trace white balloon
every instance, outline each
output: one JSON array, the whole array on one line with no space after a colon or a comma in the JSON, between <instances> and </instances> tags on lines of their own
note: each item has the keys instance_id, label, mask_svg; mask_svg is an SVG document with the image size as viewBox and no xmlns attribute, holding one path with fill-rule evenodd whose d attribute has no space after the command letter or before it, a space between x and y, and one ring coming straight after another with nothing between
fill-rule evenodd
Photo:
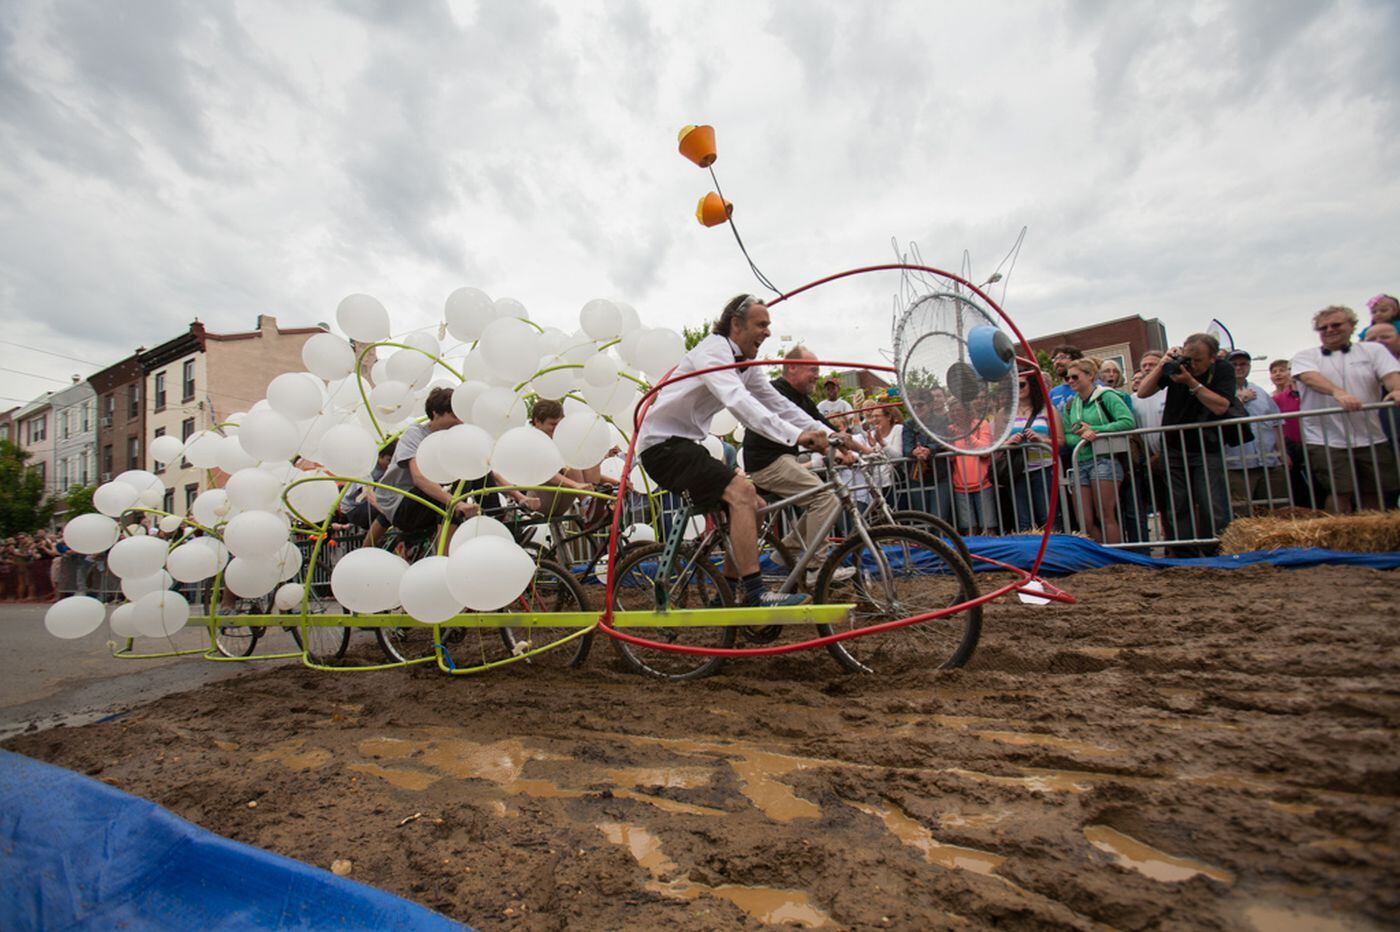
<instances>
[{"instance_id":1,"label":"white balloon","mask_svg":"<svg viewBox=\"0 0 1400 932\"><path fill-rule=\"evenodd\" d=\"M461 610L463 603L454 596L448 584L449 558L444 556L430 556L414 563L403 573L399 586L399 598L405 612L419 622L432 624L444 622L456 616Z\"/></svg>"},{"instance_id":2,"label":"white balloon","mask_svg":"<svg viewBox=\"0 0 1400 932\"><path fill-rule=\"evenodd\" d=\"M622 337L617 347L617 351L626 364L637 369L641 369L641 360L638 354L641 340L647 331L646 328L639 328L627 331Z\"/></svg>"},{"instance_id":3,"label":"white balloon","mask_svg":"<svg viewBox=\"0 0 1400 932\"><path fill-rule=\"evenodd\" d=\"M654 541L657 539L655 531L649 524L637 523L628 526L621 535L631 543Z\"/></svg>"},{"instance_id":4,"label":"white balloon","mask_svg":"<svg viewBox=\"0 0 1400 932\"><path fill-rule=\"evenodd\" d=\"M494 443L492 436L483 429L473 424L460 424L439 433L442 438L437 458L452 480L460 479L473 480L481 478L489 471L490 458Z\"/></svg>"},{"instance_id":5,"label":"white balloon","mask_svg":"<svg viewBox=\"0 0 1400 932\"><path fill-rule=\"evenodd\" d=\"M184 446L184 458L194 467L201 469L208 469L219 465L221 444L228 439L214 431L198 431L191 436ZM257 457L251 457L256 461Z\"/></svg>"},{"instance_id":6,"label":"white balloon","mask_svg":"<svg viewBox=\"0 0 1400 932\"><path fill-rule=\"evenodd\" d=\"M323 471L305 472L295 480L297 484L290 486L287 492L287 500L300 518L308 522L319 525L334 509L340 497L340 489L337 483Z\"/></svg>"},{"instance_id":7,"label":"white balloon","mask_svg":"<svg viewBox=\"0 0 1400 932\"><path fill-rule=\"evenodd\" d=\"M332 593L337 601L351 612L372 613L390 610L399 604L399 584L408 567L407 562L394 553L376 548L362 548L346 554L336 565L331 576Z\"/></svg>"},{"instance_id":8,"label":"white balloon","mask_svg":"<svg viewBox=\"0 0 1400 932\"><path fill-rule=\"evenodd\" d=\"M360 379L352 375L331 383L327 387L327 394L324 409L330 411L348 412L355 410L363 405L370 390L369 386ZM361 394L362 386L364 390L364 398Z\"/></svg>"},{"instance_id":9,"label":"white balloon","mask_svg":"<svg viewBox=\"0 0 1400 932\"><path fill-rule=\"evenodd\" d=\"M578 364L570 364L561 356L556 354L540 360L539 366L540 374L531 380L531 387L539 397L549 399L559 399L579 387L581 370L574 367ZM567 368L557 368L563 366Z\"/></svg>"},{"instance_id":10,"label":"white balloon","mask_svg":"<svg viewBox=\"0 0 1400 932\"><path fill-rule=\"evenodd\" d=\"M299 609L303 601L305 593L305 587L299 583L286 583L277 589L274 599L274 604L277 609L284 612Z\"/></svg>"},{"instance_id":11,"label":"white balloon","mask_svg":"<svg viewBox=\"0 0 1400 932\"><path fill-rule=\"evenodd\" d=\"M157 463L168 464L179 458L184 448L184 443L177 437L166 434L154 438L150 445L150 454Z\"/></svg>"},{"instance_id":12,"label":"white balloon","mask_svg":"<svg viewBox=\"0 0 1400 932\"><path fill-rule=\"evenodd\" d=\"M376 465L378 454L378 445L370 433L355 423L344 423L329 428L321 439L318 450L319 461L333 474L354 478L368 478Z\"/></svg>"},{"instance_id":13,"label":"white balloon","mask_svg":"<svg viewBox=\"0 0 1400 932\"><path fill-rule=\"evenodd\" d=\"M636 309L626 302L618 301L613 302L618 308L622 318L622 332L625 334L641 329L642 326L639 314Z\"/></svg>"},{"instance_id":14,"label":"white balloon","mask_svg":"<svg viewBox=\"0 0 1400 932\"><path fill-rule=\"evenodd\" d=\"M719 437L727 436L740 425L737 419L728 409L722 408L714 417L709 426L709 434Z\"/></svg>"},{"instance_id":15,"label":"white balloon","mask_svg":"<svg viewBox=\"0 0 1400 932\"><path fill-rule=\"evenodd\" d=\"M491 322L483 331L478 347L489 367L498 375L519 382L530 378L538 371L541 354L539 347L539 332L530 324L513 317L504 317Z\"/></svg>"},{"instance_id":16,"label":"white balloon","mask_svg":"<svg viewBox=\"0 0 1400 932\"><path fill-rule=\"evenodd\" d=\"M205 547L214 555L216 571L221 570L230 562L230 554L223 542L216 537L208 536L197 537L191 542L200 546Z\"/></svg>"},{"instance_id":17,"label":"white balloon","mask_svg":"<svg viewBox=\"0 0 1400 932\"><path fill-rule=\"evenodd\" d=\"M287 521L280 516L267 511L247 511L234 516L225 527L223 535L224 544L235 557L265 561L270 560L286 540L290 531Z\"/></svg>"},{"instance_id":18,"label":"white balloon","mask_svg":"<svg viewBox=\"0 0 1400 932\"><path fill-rule=\"evenodd\" d=\"M233 594L242 598L253 599L262 597L271 591L279 581L277 568L271 561L235 557L225 568L222 579L223 583Z\"/></svg>"},{"instance_id":19,"label":"white balloon","mask_svg":"<svg viewBox=\"0 0 1400 932\"><path fill-rule=\"evenodd\" d=\"M572 468L585 469L597 465L605 456L612 445L612 434L608 423L591 410L580 413L566 415L555 428L553 439L565 465Z\"/></svg>"},{"instance_id":20,"label":"white balloon","mask_svg":"<svg viewBox=\"0 0 1400 932\"><path fill-rule=\"evenodd\" d=\"M452 398L452 408L455 415L465 423L471 423L473 405L476 399L489 388L487 383L475 380L462 381L454 390Z\"/></svg>"},{"instance_id":21,"label":"white balloon","mask_svg":"<svg viewBox=\"0 0 1400 932\"><path fill-rule=\"evenodd\" d=\"M136 506L139 496L137 489L126 483L113 481L99 485L93 494L93 505L104 515L115 518Z\"/></svg>"},{"instance_id":22,"label":"white balloon","mask_svg":"<svg viewBox=\"0 0 1400 932\"><path fill-rule=\"evenodd\" d=\"M300 422L298 426L301 433L301 437L298 449L301 457L314 462L319 462L319 448L324 435L333 427L343 422L344 416L338 412L317 415L306 421Z\"/></svg>"},{"instance_id":23,"label":"white balloon","mask_svg":"<svg viewBox=\"0 0 1400 932\"><path fill-rule=\"evenodd\" d=\"M230 503L241 511L275 511L280 505L282 486L277 477L268 471L255 467L243 468L229 477L224 487Z\"/></svg>"},{"instance_id":24,"label":"white balloon","mask_svg":"<svg viewBox=\"0 0 1400 932\"><path fill-rule=\"evenodd\" d=\"M472 422L486 431L494 437L498 437L508 430L526 424L527 416L524 401L518 394L511 389L498 386L494 386L482 392L474 402L472 412Z\"/></svg>"},{"instance_id":25,"label":"white balloon","mask_svg":"<svg viewBox=\"0 0 1400 932\"><path fill-rule=\"evenodd\" d=\"M444 455L447 451L446 431L434 431L425 436L420 442L413 456L420 473L431 481L440 484L446 484L452 481L455 476L444 460Z\"/></svg>"},{"instance_id":26,"label":"white balloon","mask_svg":"<svg viewBox=\"0 0 1400 932\"><path fill-rule=\"evenodd\" d=\"M741 444L746 433L744 426L740 423L731 433L732 440L737 444Z\"/></svg>"},{"instance_id":27,"label":"white balloon","mask_svg":"<svg viewBox=\"0 0 1400 932\"><path fill-rule=\"evenodd\" d=\"M250 411L241 425L237 437L244 450L255 459L267 462L290 459L297 451L301 439L296 423L276 410Z\"/></svg>"},{"instance_id":28,"label":"white balloon","mask_svg":"<svg viewBox=\"0 0 1400 932\"><path fill-rule=\"evenodd\" d=\"M495 299L494 305L498 318L505 317L525 320L529 319L529 315L523 303L516 299L508 297Z\"/></svg>"},{"instance_id":29,"label":"white balloon","mask_svg":"<svg viewBox=\"0 0 1400 932\"><path fill-rule=\"evenodd\" d=\"M573 342L569 334L556 327L547 327L539 334L539 345L542 356L546 357L559 354L565 351Z\"/></svg>"},{"instance_id":30,"label":"white balloon","mask_svg":"<svg viewBox=\"0 0 1400 932\"><path fill-rule=\"evenodd\" d=\"M212 528L227 519L232 514L232 507L228 499L227 493L222 489L210 489L198 495L191 504L190 513L197 523L207 528Z\"/></svg>"},{"instance_id":31,"label":"white balloon","mask_svg":"<svg viewBox=\"0 0 1400 932\"><path fill-rule=\"evenodd\" d=\"M425 385L430 378L435 364L435 359L412 349L401 349L388 357L386 371L389 380L400 381L413 386ZM435 357L437 349L435 344L431 351Z\"/></svg>"},{"instance_id":32,"label":"white balloon","mask_svg":"<svg viewBox=\"0 0 1400 932\"><path fill-rule=\"evenodd\" d=\"M90 513L76 517L65 525L63 535L65 543L76 552L86 554L97 554L105 551L117 541L121 530L113 519L105 514L94 514Z\"/></svg>"},{"instance_id":33,"label":"white balloon","mask_svg":"<svg viewBox=\"0 0 1400 932\"><path fill-rule=\"evenodd\" d=\"M369 397L370 404L376 415L390 415L397 414L400 410L410 399L411 389L408 383L395 380L387 380L375 385L371 391Z\"/></svg>"},{"instance_id":34,"label":"white balloon","mask_svg":"<svg viewBox=\"0 0 1400 932\"><path fill-rule=\"evenodd\" d=\"M721 461L724 461L724 451L722 441L718 438L712 435L707 435L703 440L701 444L710 454L714 458Z\"/></svg>"},{"instance_id":35,"label":"white balloon","mask_svg":"<svg viewBox=\"0 0 1400 932\"><path fill-rule=\"evenodd\" d=\"M190 615L189 602L181 594L171 591L157 591L149 593L133 603L131 622L139 634L148 637L169 637L184 627Z\"/></svg>"},{"instance_id":36,"label":"white balloon","mask_svg":"<svg viewBox=\"0 0 1400 932\"><path fill-rule=\"evenodd\" d=\"M160 570L164 565L167 549L167 543L159 538L143 534L118 541L111 549L108 555L107 564L110 571L119 578L149 576Z\"/></svg>"},{"instance_id":37,"label":"white balloon","mask_svg":"<svg viewBox=\"0 0 1400 932\"><path fill-rule=\"evenodd\" d=\"M123 578L121 584L121 590L128 600L133 602L150 593L170 589L173 583L173 577L163 569L156 573L148 576Z\"/></svg>"},{"instance_id":38,"label":"white balloon","mask_svg":"<svg viewBox=\"0 0 1400 932\"><path fill-rule=\"evenodd\" d=\"M642 397L633 383L624 379L619 379L612 386L601 388L590 385L585 385L582 392L584 399L597 413L608 416L631 429L633 410Z\"/></svg>"},{"instance_id":39,"label":"white balloon","mask_svg":"<svg viewBox=\"0 0 1400 932\"><path fill-rule=\"evenodd\" d=\"M617 338L621 332L623 320L621 310L612 302L602 298L591 300L584 305L580 314L580 324L583 331L592 339L600 342Z\"/></svg>"},{"instance_id":40,"label":"white balloon","mask_svg":"<svg viewBox=\"0 0 1400 932\"><path fill-rule=\"evenodd\" d=\"M685 354L684 340L680 334L665 328L658 328L649 331L640 338L636 351L642 370L654 381L658 379L678 363Z\"/></svg>"},{"instance_id":41,"label":"white balloon","mask_svg":"<svg viewBox=\"0 0 1400 932\"><path fill-rule=\"evenodd\" d=\"M529 554L516 543L493 536L479 536L464 543L455 554L449 556L448 584L454 597L473 611L494 611L512 603L525 589L534 575L535 565Z\"/></svg>"},{"instance_id":42,"label":"white balloon","mask_svg":"<svg viewBox=\"0 0 1400 932\"><path fill-rule=\"evenodd\" d=\"M693 540L699 537L704 530L705 524L703 516L696 515L692 517L688 520L682 536L684 540Z\"/></svg>"},{"instance_id":43,"label":"white balloon","mask_svg":"<svg viewBox=\"0 0 1400 932\"><path fill-rule=\"evenodd\" d=\"M497 441L492 454L491 469L510 483L521 485L540 485L556 474L564 464L558 448L549 436L532 426L521 426L506 431Z\"/></svg>"},{"instance_id":44,"label":"white balloon","mask_svg":"<svg viewBox=\"0 0 1400 932\"><path fill-rule=\"evenodd\" d=\"M619 366L616 360L607 353L600 352L593 355L585 362L582 371L582 377L585 382L596 387L607 388L618 380Z\"/></svg>"},{"instance_id":45,"label":"white balloon","mask_svg":"<svg viewBox=\"0 0 1400 932\"><path fill-rule=\"evenodd\" d=\"M65 639L74 639L86 636L99 628L105 617L105 610L101 602L88 596L70 596L54 603L45 613L45 628L54 636Z\"/></svg>"},{"instance_id":46,"label":"white balloon","mask_svg":"<svg viewBox=\"0 0 1400 932\"><path fill-rule=\"evenodd\" d=\"M215 549L201 543L199 538L177 546L166 557L166 571L176 580L183 583L196 583L211 577L219 570L219 563Z\"/></svg>"},{"instance_id":47,"label":"white balloon","mask_svg":"<svg viewBox=\"0 0 1400 932\"><path fill-rule=\"evenodd\" d=\"M486 383L486 385L513 388L521 381L498 373L486 360L485 356L479 345L469 352L462 362L461 372L465 378Z\"/></svg>"},{"instance_id":48,"label":"white balloon","mask_svg":"<svg viewBox=\"0 0 1400 932\"><path fill-rule=\"evenodd\" d=\"M301 571L303 559L300 549L292 541L287 541L274 556L271 562L279 582L283 582L290 579Z\"/></svg>"},{"instance_id":49,"label":"white balloon","mask_svg":"<svg viewBox=\"0 0 1400 932\"><path fill-rule=\"evenodd\" d=\"M342 331L355 341L362 343L370 343L388 339L390 335L390 322L388 312L378 300L366 294L352 294L342 300L337 309L337 321Z\"/></svg>"},{"instance_id":50,"label":"white balloon","mask_svg":"<svg viewBox=\"0 0 1400 932\"><path fill-rule=\"evenodd\" d=\"M328 381L345 378L355 367L355 353L347 341L331 333L320 333L308 338L302 349L302 359L306 369L322 379Z\"/></svg>"},{"instance_id":51,"label":"white balloon","mask_svg":"<svg viewBox=\"0 0 1400 932\"><path fill-rule=\"evenodd\" d=\"M389 380L388 377L388 368L387 357L379 357L371 368L369 376L369 383L372 385L377 385Z\"/></svg>"},{"instance_id":52,"label":"white balloon","mask_svg":"<svg viewBox=\"0 0 1400 932\"><path fill-rule=\"evenodd\" d=\"M133 638L139 636L140 632L134 627L134 604L127 602L114 609L109 620L109 625L113 634L118 637L125 638Z\"/></svg>"},{"instance_id":53,"label":"white balloon","mask_svg":"<svg viewBox=\"0 0 1400 932\"><path fill-rule=\"evenodd\" d=\"M158 523L159 530L168 534L173 534L183 525L183 518L179 515L174 514L161 517Z\"/></svg>"},{"instance_id":54,"label":"white balloon","mask_svg":"<svg viewBox=\"0 0 1400 932\"><path fill-rule=\"evenodd\" d=\"M468 519L457 528L449 542L448 555L453 555L467 542L481 536L494 536L509 541L514 539L510 531L501 521L486 515L478 515Z\"/></svg>"},{"instance_id":55,"label":"white balloon","mask_svg":"<svg viewBox=\"0 0 1400 932\"><path fill-rule=\"evenodd\" d=\"M479 339L484 328L497 317L495 305L485 292L473 287L462 287L453 291L446 299L444 310L447 330L455 339L465 342L471 342Z\"/></svg>"},{"instance_id":56,"label":"white balloon","mask_svg":"<svg viewBox=\"0 0 1400 932\"><path fill-rule=\"evenodd\" d=\"M269 384L267 390L267 399L272 409L292 421L302 421L313 417L320 412L324 401L324 387L320 380L310 373L286 372L275 377Z\"/></svg>"}]
</instances>

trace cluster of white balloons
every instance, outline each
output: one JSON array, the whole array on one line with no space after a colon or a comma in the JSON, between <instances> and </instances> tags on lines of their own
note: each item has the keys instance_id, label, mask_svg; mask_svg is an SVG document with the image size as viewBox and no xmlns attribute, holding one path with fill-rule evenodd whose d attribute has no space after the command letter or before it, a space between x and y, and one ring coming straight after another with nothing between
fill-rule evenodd
<instances>
[{"instance_id":1,"label":"cluster of white balloons","mask_svg":"<svg viewBox=\"0 0 1400 932\"><path fill-rule=\"evenodd\" d=\"M104 554L129 601L111 613L112 632L121 637L166 637L186 624L190 604L171 585L202 582L222 572L222 584L237 596L254 600L272 593L282 611L299 606L305 589L290 580L303 569L292 527L319 525L334 511L346 482L369 478L384 442L423 416L426 396L438 386L452 389L452 411L463 423L424 437L414 457L423 476L442 484L480 479L491 472L510 485L542 485L563 467L602 469L620 479L622 458L604 459L630 433L643 382L664 376L684 355L684 339L673 330L646 327L631 305L600 298L585 303L573 332L534 323L521 302L463 286L447 296L441 326L394 337L387 308L371 295L353 294L340 301L335 318L344 337L328 332L313 335L302 348L303 371L282 373L268 384L265 398L213 429L199 431L184 441L168 435L155 438L148 449L155 462L222 470L227 483L196 496L186 514L161 518L161 530L184 537L168 543L135 524L124 532L117 521L134 509L160 510L166 490L159 475L133 469L100 486L92 496L97 513L80 516L66 525L64 539L76 553ZM422 623L441 622L464 609L491 612L518 598L533 576L533 561L499 522L479 516L456 530L449 553L411 566L387 550L357 550L340 559L331 575L332 593L347 610L377 613L399 607ZM106 612L96 599L72 596L53 605L45 623L59 637L81 637L99 628ZM527 424L527 398L562 399L564 415L551 437ZM368 372L361 370L366 345L382 343ZM628 478L633 486L646 487L639 467ZM443 348L443 333L461 345Z\"/></svg>"}]
</instances>

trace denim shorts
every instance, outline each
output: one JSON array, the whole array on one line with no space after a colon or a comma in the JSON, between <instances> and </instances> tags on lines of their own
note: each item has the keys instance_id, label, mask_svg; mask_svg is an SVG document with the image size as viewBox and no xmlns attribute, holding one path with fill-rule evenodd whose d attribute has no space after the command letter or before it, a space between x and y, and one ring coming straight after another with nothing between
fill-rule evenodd
<instances>
[{"instance_id":1,"label":"denim shorts","mask_svg":"<svg viewBox=\"0 0 1400 932\"><path fill-rule=\"evenodd\" d=\"M1091 460L1082 460L1078 462L1079 485L1087 485L1095 481L1119 481L1124 477L1124 469L1115 457L1099 457Z\"/></svg>"}]
</instances>

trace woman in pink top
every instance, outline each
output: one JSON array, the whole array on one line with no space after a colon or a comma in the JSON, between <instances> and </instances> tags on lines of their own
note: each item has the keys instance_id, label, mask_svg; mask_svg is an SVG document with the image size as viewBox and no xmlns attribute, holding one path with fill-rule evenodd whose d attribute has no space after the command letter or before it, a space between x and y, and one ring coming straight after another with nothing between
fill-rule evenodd
<instances>
[{"instance_id":1,"label":"woman in pink top","mask_svg":"<svg viewBox=\"0 0 1400 932\"><path fill-rule=\"evenodd\" d=\"M991 456L959 455L952 458L952 479L954 511L959 528L965 533L989 535L996 533L997 515L996 495L991 480ZM984 449L991 442L991 429L986 419L980 419L975 425L970 423L973 414L963 403L956 402L950 407L955 432L966 437L953 445Z\"/></svg>"}]
</instances>

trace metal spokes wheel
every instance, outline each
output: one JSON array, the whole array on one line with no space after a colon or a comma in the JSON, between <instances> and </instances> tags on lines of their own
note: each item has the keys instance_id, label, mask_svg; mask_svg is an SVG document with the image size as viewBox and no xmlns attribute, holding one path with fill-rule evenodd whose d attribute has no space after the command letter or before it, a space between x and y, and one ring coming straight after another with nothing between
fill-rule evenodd
<instances>
[{"instance_id":1,"label":"metal spokes wheel","mask_svg":"<svg viewBox=\"0 0 1400 932\"><path fill-rule=\"evenodd\" d=\"M885 526L868 529L869 543L857 536L848 539L830 555L818 578L814 601L824 604L853 602L855 606L844 626L818 626L824 635L864 628L957 605L975 598L979 590L970 568L950 545L930 534L910 528ZM982 613L979 606L927 621L848 639L827 646L832 655L845 669L854 672L890 672L917 667L955 668L965 663L975 648L980 635Z\"/></svg>"},{"instance_id":2,"label":"metal spokes wheel","mask_svg":"<svg viewBox=\"0 0 1400 932\"><path fill-rule=\"evenodd\" d=\"M708 553L682 549L670 566L662 566L663 544L653 544L634 547L617 567L613 604L615 610L658 611L658 593L664 594L665 604L671 609L699 609L728 607L734 603L730 587ZM614 638L613 643L620 656L633 671L669 680L689 680L711 675L722 666L724 658L634 646ZM734 646L737 634L732 626L677 626L622 629L627 632L664 643L709 648L728 648Z\"/></svg>"}]
</instances>

